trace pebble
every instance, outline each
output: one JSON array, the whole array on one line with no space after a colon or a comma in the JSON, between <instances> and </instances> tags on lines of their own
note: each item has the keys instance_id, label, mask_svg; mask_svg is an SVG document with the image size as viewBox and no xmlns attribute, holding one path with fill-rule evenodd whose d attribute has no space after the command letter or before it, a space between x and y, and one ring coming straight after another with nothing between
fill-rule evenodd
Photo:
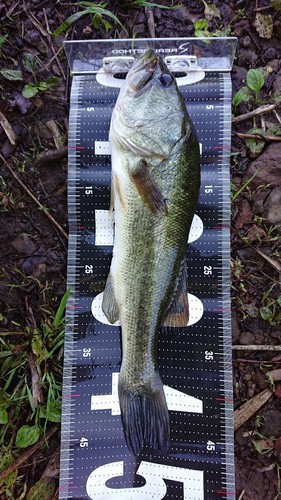
<instances>
[{"instance_id":1,"label":"pebble","mask_svg":"<svg viewBox=\"0 0 281 500\"><path fill-rule=\"evenodd\" d=\"M281 209L280 211L281 203L281 187L278 186L273 189L268 196L265 201L264 206L264 216L266 220L270 223L275 225L279 227L279 232L281 232Z\"/></svg>"},{"instance_id":2,"label":"pebble","mask_svg":"<svg viewBox=\"0 0 281 500\"><path fill-rule=\"evenodd\" d=\"M33 255L36 250L36 246L35 244L29 235L25 233L20 233L22 234L18 234L12 241L11 244L16 251L22 254L29 255Z\"/></svg>"},{"instance_id":3,"label":"pebble","mask_svg":"<svg viewBox=\"0 0 281 500\"><path fill-rule=\"evenodd\" d=\"M261 433L266 437L275 437L277 438L281 436L281 415L280 411L274 409L266 411L263 415L265 419L265 421L261 428Z\"/></svg>"},{"instance_id":4,"label":"pebble","mask_svg":"<svg viewBox=\"0 0 281 500\"><path fill-rule=\"evenodd\" d=\"M243 179L243 183L251 176L256 172L257 172L255 176L252 180L250 185L252 189L270 184L271 189L280 185L281 173L281 164L280 160L281 156L281 142L277 143L273 143L268 146L259 157L250 163L246 174Z\"/></svg>"},{"instance_id":5,"label":"pebble","mask_svg":"<svg viewBox=\"0 0 281 500\"><path fill-rule=\"evenodd\" d=\"M222 3L222 4L220 7L221 18L223 19L224 23L225 24L229 23L233 18L234 16L234 10L228 5L225 4L227 3Z\"/></svg>"},{"instance_id":6,"label":"pebble","mask_svg":"<svg viewBox=\"0 0 281 500\"><path fill-rule=\"evenodd\" d=\"M239 38L246 34L247 35L249 31L249 21L245 19L244 19L235 24L233 28L234 34Z\"/></svg>"},{"instance_id":7,"label":"pebble","mask_svg":"<svg viewBox=\"0 0 281 500\"><path fill-rule=\"evenodd\" d=\"M253 334L251 332L245 331L246 332L242 332L240 336L240 344L245 345L251 345L255 343L255 338Z\"/></svg>"},{"instance_id":8,"label":"pebble","mask_svg":"<svg viewBox=\"0 0 281 500\"><path fill-rule=\"evenodd\" d=\"M258 57L255 51L251 49L241 49L239 53L238 51L238 59L237 61L240 66L243 66L247 68L253 68L258 58Z\"/></svg>"},{"instance_id":9,"label":"pebble","mask_svg":"<svg viewBox=\"0 0 281 500\"><path fill-rule=\"evenodd\" d=\"M278 75L275 79L272 85L273 95L275 96L279 94L280 94L281 90L281 75Z\"/></svg>"},{"instance_id":10,"label":"pebble","mask_svg":"<svg viewBox=\"0 0 281 500\"><path fill-rule=\"evenodd\" d=\"M242 42L243 47L248 48L251 46L251 39L249 35L245 36L245 37Z\"/></svg>"},{"instance_id":11,"label":"pebble","mask_svg":"<svg viewBox=\"0 0 281 500\"><path fill-rule=\"evenodd\" d=\"M267 61L273 60L277 58L278 57L278 53L276 49L272 47L269 47L264 53L264 59Z\"/></svg>"}]
</instances>

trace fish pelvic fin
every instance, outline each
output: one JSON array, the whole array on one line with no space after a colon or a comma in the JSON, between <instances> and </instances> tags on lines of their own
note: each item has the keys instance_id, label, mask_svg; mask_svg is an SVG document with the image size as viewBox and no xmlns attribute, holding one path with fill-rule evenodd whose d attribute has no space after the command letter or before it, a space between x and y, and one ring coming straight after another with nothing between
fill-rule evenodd
<instances>
[{"instance_id":1,"label":"fish pelvic fin","mask_svg":"<svg viewBox=\"0 0 281 500\"><path fill-rule=\"evenodd\" d=\"M166 454L168 450L170 441L170 431L169 416L162 382L158 373L155 373L154 381L131 388L122 378L120 373L118 390L119 394L119 401L121 412L121 416L126 443L130 451L133 455L137 456L143 447L148 446L161 454Z\"/></svg>"},{"instance_id":2,"label":"fish pelvic fin","mask_svg":"<svg viewBox=\"0 0 281 500\"><path fill-rule=\"evenodd\" d=\"M142 199L145 206L149 209L155 214L159 216L163 216L168 214L168 209L164 198L155 180L149 170L147 162L143 159L141 159L137 167L134 171L130 173L133 183Z\"/></svg>"},{"instance_id":3,"label":"fish pelvic fin","mask_svg":"<svg viewBox=\"0 0 281 500\"><path fill-rule=\"evenodd\" d=\"M176 282L175 290L169 307L164 318L163 323L166 332L168 333L169 328L183 328L188 325L189 317L189 305L187 289L187 265L186 258L184 258L181 265L181 269L180 274Z\"/></svg>"},{"instance_id":4,"label":"fish pelvic fin","mask_svg":"<svg viewBox=\"0 0 281 500\"><path fill-rule=\"evenodd\" d=\"M115 296L113 287L111 274L109 274L106 283L105 288L103 294L102 306L102 310L105 315L110 323L113 324L119 319L119 307L116 299Z\"/></svg>"}]
</instances>

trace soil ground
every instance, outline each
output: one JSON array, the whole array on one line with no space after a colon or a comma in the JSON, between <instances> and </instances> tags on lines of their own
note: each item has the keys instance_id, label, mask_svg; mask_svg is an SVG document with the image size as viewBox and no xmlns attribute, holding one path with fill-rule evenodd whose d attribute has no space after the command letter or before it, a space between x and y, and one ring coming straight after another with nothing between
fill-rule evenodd
<instances>
[{"instance_id":1,"label":"soil ground","mask_svg":"<svg viewBox=\"0 0 281 500\"><path fill-rule=\"evenodd\" d=\"M255 402L262 391L271 391L266 402L240 426L235 435L237 498L247 500L280 499L281 435L280 298L281 156L280 117L278 113L281 91L281 4L277 1L214 1L209 5L200 0L183 1L181 8L173 10L132 6L130 1L111 1L106 6L116 15L132 37L194 36L194 22L204 18L209 33L230 34L238 36L238 49L232 74L234 94L246 84L247 73L250 68L264 68L266 81L257 96L236 106L233 127L231 169L233 188L232 227L232 284L233 358L235 410L248 401ZM65 32L56 37L50 34L71 15L83 9L76 3L46 0L23 1L7 0L0 3L0 163L0 326L3 338L14 346L14 355L24 356L24 350L31 331L48 320L49 311L56 311L66 288L67 226L66 186L67 166L67 143L70 79L62 45L64 38L81 39L127 37L126 33L107 16L112 28L95 19L92 23L90 14L83 16ZM28 448L18 451L6 465L10 465L24 453L23 460L10 476L10 487L0 485L1 498L36 498L28 494L41 477L52 487L44 498L56 498L58 485L59 431L54 417L49 426L49 448L34 448L28 456ZM26 421L27 413L23 413L21 424L15 423L2 438L5 447L15 439L17 427ZM239 121L237 117L261 106L274 104L275 108L253 118L248 114ZM26 378L33 365L28 357L30 365L25 365ZM6 371L1 382L2 389L10 372ZM20 71L10 75L6 70ZM53 223L48 216L52 216L58 224ZM163 6L172 3L158 1ZM27 98L27 91L35 94ZM1 464L0 473L6 468Z\"/></svg>"}]
</instances>

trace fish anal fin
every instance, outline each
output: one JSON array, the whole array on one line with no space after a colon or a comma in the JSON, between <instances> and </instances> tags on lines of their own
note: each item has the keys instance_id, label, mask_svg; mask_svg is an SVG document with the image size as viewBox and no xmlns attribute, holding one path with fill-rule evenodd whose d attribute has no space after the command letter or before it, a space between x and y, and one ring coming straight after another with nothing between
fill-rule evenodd
<instances>
[{"instance_id":1,"label":"fish anal fin","mask_svg":"<svg viewBox=\"0 0 281 500\"><path fill-rule=\"evenodd\" d=\"M141 197L144 204L155 214L159 216L163 216L168 214L168 209L164 198L155 180L149 170L148 165L144 159L141 159L137 167L134 171L130 173L131 178L138 192Z\"/></svg>"},{"instance_id":2,"label":"fish anal fin","mask_svg":"<svg viewBox=\"0 0 281 500\"><path fill-rule=\"evenodd\" d=\"M187 266L186 259L184 259L181 268L181 272L177 280L175 289L175 293L168 309L164 318L163 323L163 327L181 328L186 327L188 323L189 319L189 304L187 290Z\"/></svg>"},{"instance_id":3,"label":"fish anal fin","mask_svg":"<svg viewBox=\"0 0 281 500\"><path fill-rule=\"evenodd\" d=\"M110 274L109 274L103 294L102 306L102 310L110 323L113 324L119 319L119 307L117 301L115 297L114 291L112 283L112 278Z\"/></svg>"}]
</instances>

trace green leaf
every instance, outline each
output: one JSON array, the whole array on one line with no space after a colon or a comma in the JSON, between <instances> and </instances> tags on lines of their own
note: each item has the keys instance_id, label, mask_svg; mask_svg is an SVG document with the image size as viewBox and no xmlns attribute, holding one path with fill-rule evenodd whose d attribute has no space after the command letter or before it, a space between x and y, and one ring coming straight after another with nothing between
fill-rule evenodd
<instances>
[{"instance_id":1,"label":"green leaf","mask_svg":"<svg viewBox=\"0 0 281 500\"><path fill-rule=\"evenodd\" d=\"M5 408L7 408L9 407L11 403L10 400L10 396L2 389L0 389L0 405Z\"/></svg>"},{"instance_id":2,"label":"green leaf","mask_svg":"<svg viewBox=\"0 0 281 500\"><path fill-rule=\"evenodd\" d=\"M194 26L195 30L208 30L209 26L207 21L204 17L203 19L200 19L194 22Z\"/></svg>"},{"instance_id":3,"label":"green leaf","mask_svg":"<svg viewBox=\"0 0 281 500\"><path fill-rule=\"evenodd\" d=\"M26 84L23 89L22 92L23 97L27 98L28 99L34 97L38 92L38 88L35 86L31 84Z\"/></svg>"},{"instance_id":4,"label":"green leaf","mask_svg":"<svg viewBox=\"0 0 281 500\"><path fill-rule=\"evenodd\" d=\"M43 91L47 90L48 89L48 85L47 82L42 81L40 82L39 82L38 86L38 90Z\"/></svg>"},{"instance_id":5,"label":"green leaf","mask_svg":"<svg viewBox=\"0 0 281 500\"><path fill-rule=\"evenodd\" d=\"M40 333L37 329L34 329L32 338L31 342L31 346L33 354L36 356L36 365L38 368L42 361L46 359L46 348L43 340Z\"/></svg>"},{"instance_id":6,"label":"green leaf","mask_svg":"<svg viewBox=\"0 0 281 500\"><path fill-rule=\"evenodd\" d=\"M256 155L260 154L263 149L265 145L266 141L261 137L262 138L249 138L245 140L246 145L254 155ZM261 129L257 128L253 128L248 131L249 134L259 134L264 135L264 131Z\"/></svg>"},{"instance_id":7,"label":"green leaf","mask_svg":"<svg viewBox=\"0 0 281 500\"><path fill-rule=\"evenodd\" d=\"M0 472L2 472L9 466L14 463L14 458L10 450L4 450L2 445L2 449L0 455ZM6 488L10 488L15 482L17 477L18 471L19 470L15 469L9 475L4 478L3 478L1 482L1 486L3 486Z\"/></svg>"},{"instance_id":8,"label":"green leaf","mask_svg":"<svg viewBox=\"0 0 281 500\"><path fill-rule=\"evenodd\" d=\"M58 36L65 31L75 22L83 16L89 13L87 8L86 10L77 12L67 18L53 33L53 35L57 37Z\"/></svg>"},{"instance_id":9,"label":"green leaf","mask_svg":"<svg viewBox=\"0 0 281 500\"><path fill-rule=\"evenodd\" d=\"M208 4L205 0L202 0L205 6L204 13L206 17L206 19L211 21L214 17L219 18L221 17L220 12L220 11L216 6L212 4Z\"/></svg>"},{"instance_id":10,"label":"green leaf","mask_svg":"<svg viewBox=\"0 0 281 500\"><path fill-rule=\"evenodd\" d=\"M38 426L34 426L24 425L20 427L18 431L16 436L15 445L19 448L25 448L37 442L40 436L40 431Z\"/></svg>"},{"instance_id":11,"label":"green leaf","mask_svg":"<svg viewBox=\"0 0 281 500\"><path fill-rule=\"evenodd\" d=\"M166 9L173 10L184 7L184 5L183 4L179 4L174 6L167 6L161 5L157 3L151 2L144 0L136 0L131 3L131 6L144 7L157 7L161 9Z\"/></svg>"},{"instance_id":12,"label":"green leaf","mask_svg":"<svg viewBox=\"0 0 281 500\"><path fill-rule=\"evenodd\" d=\"M278 296L276 300L278 305L281 306L281 295L279 296Z\"/></svg>"},{"instance_id":13,"label":"green leaf","mask_svg":"<svg viewBox=\"0 0 281 500\"><path fill-rule=\"evenodd\" d=\"M200 19L194 22L194 32L196 37L205 37L212 36L208 29L209 28L208 21L205 19Z\"/></svg>"},{"instance_id":14,"label":"green leaf","mask_svg":"<svg viewBox=\"0 0 281 500\"><path fill-rule=\"evenodd\" d=\"M272 310L269 308L265 306L261 307L260 307L259 311L262 318L265 320L270 322L273 316Z\"/></svg>"},{"instance_id":15,"label":"green leaf","mask_svg":"<svg viewBox=\"0 0 281 500\"><path fill-rule=\"evenodd\" d=\"M60 304L57 310L54 321L53 325L55 329L60 325L66 305L68 299L70 295L71 290L69 288L64 294L60 302Z\"/></svg>"},{"instance_id":16,"label":"green leaf","mask_svg":"<svg viewBox=\"0 0 281 500\"><path fill-rule=\"evenodd\" d=\"M40 480L35 483L29 491L26 496L26 500L49 500L54 497L55 489L56 485L55 484L55 479L51 478L41 478Z\"/></svg>"},{"instance_id":17,"label":"green leaf","mask_svg":"<svg viewBox=\"0 0 281 500\"><path fill-rule=\"evenodd\" d=\"M272 4L272 7L277 11L281 10L281 0L271 0Z\"/></svg>"},{"instance_id":18,"label":"green leaf","mask_svg":"<svg viewBox=\"0 0 281 500\"><path fill-rule=\"evenodd\" d=\"M252 176L248 179L245 182L233 195L232 197L232 201L234 201L241 193L250 183L254 178L257 175L258 171L257 169Z\"/></svg>"},{"instance_id":19,"label":"green leaf","mask_svg":"<svg viewBox=\"0 0 281 500\"><path fill-rule=\"evenodd\" d=\"M40 61L38 57L31 53L27 52L23 54L23 66L31 73L33 73L38 65Z\"/></svg>"},{"instance_id":20,"label":"green leaf","mask_svg":"<svg viewBox=\"0 0 281 500\"><path fill-rule=\"evenodd\" d=\"M60 78L56 76L50 76L46 81L47 85L48 83L48 88L53 89L57 88L60 84Z\"/></svg>"},{"instance_id":21,"label":"green leaf","mask_svg":"<svg viewBox=\"0 0 281 500\"><path fill-rule=\"evenodd\" d=\"M233 97L233 101L232 101L235 108L242 102L247 102L253 99L253 96L249 87L245 86L243 86L237 91Z\"/></svg>"},{"instance_id":22,"label":"green leaf","mask_svg":"<svg viewBox=\"0 0 281 500\"><path fill-rule=\"evenodd\" d=\"M40 406L39 417L47 420L51 422L57 423L61 421L61 400L54 400L56 401L52 401L46 406L48 407Z\"/></svg>"},{"instance_id":23,"label":"green leaf","mask_svg":"<svg viewBox=\"0 0 281 500\"><path fill-rule=\"evenodd\" d=\"M20 70L2 69L4 70L0 70L0 72L7 80L14 81L21 81L23 80L23 76L21 71Z\"/></svg>"},{"instance_id":24,"label":"green leaf","mask_svg":"<svg viewBox=\"0 0 281 500\"><path fill-rule=\"evenodd\" d=\"M264 76L261 70L257 69L250 69L247 74L247 83L248 87L257 93L259 92L264 84Z\"/></svg>"},{"instance_id":25,"label":"green leaf","mask_svg":"<svg viewBox=\"0 0 281 500\"><path fill-rule=\"evenodd\" d=\"M8 414L6 408L7 407L5 407L1 405L0 408L0 424L4 424L8 423Z\"/></svg>"}]
</instances>

